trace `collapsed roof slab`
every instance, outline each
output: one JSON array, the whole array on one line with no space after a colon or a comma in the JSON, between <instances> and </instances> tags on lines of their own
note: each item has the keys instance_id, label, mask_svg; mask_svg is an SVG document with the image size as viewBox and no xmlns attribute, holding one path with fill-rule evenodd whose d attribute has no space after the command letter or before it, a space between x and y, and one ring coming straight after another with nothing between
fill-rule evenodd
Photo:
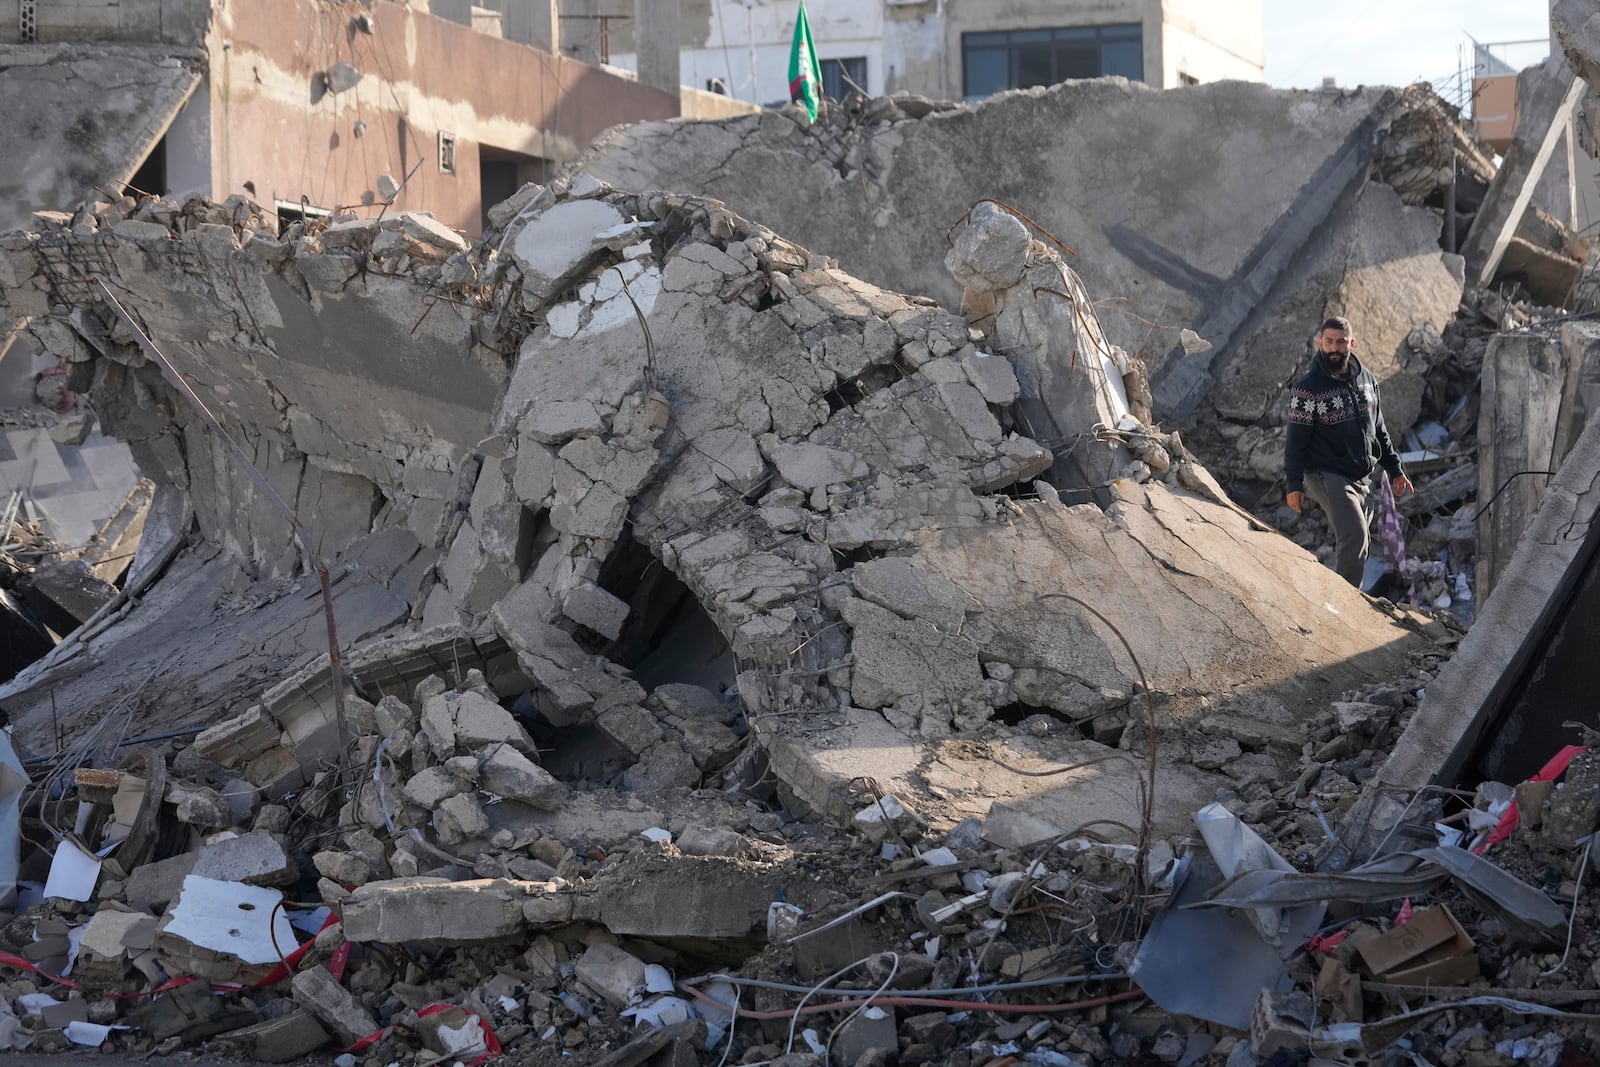
<instances>
[{"instance_id":1,"label":"collapsed roof slab","mask_svg":"<svg viewBox=\"0 0 1600 1067\"><path fill-rule=\"evenodd\" d=\"M310 470L397 445L396 466L357 467L359 483L318 500L308 520L385 500L370 516L374 541L413 553L387 568L353 557L349 575L390 574L385 588L402 606L414 600L436 545L444 553L419 621L476 635L491 627L515 657L542 727L595 729L633 747L640 781L699 785L708 737L666 745L633 653L662 639L657 576L669 573L729 653L728 675L761 743L801 745L844 715L884 723L919 760L967 737L1010 737L1009 721L1036 713L1063 722L1059 733L1137 747L1140 673L1096 611L1127 635L1160 700L1161 759L1220 767L1224 776L1172 771L1174 821L1223 781L1261 781L1264 748L1297 754L1303 718L1428 640L1415 619L1378 608L1304 552L1232 507L1175 438L1126 419L1113 428L1063 425L1074 447L1122 457L1090 505L1017 500L1052 463L1049 448L1017 431L1019 404L1041 361L1055 389L1098 388L1068 345L1023 349L999 326L993 339L931 301L885 291L703 197L622 194L591 181L521 193L505 233L394 280L388 249L410 249L410 230L343 224L291 243L240 228L203 221L216 206L194 201L167 228L147 222L88 242L46 233L14 250L69 310L53 338L127 401L121 423L174 451L168 477L186 476L198 509L228 516L234 483L209 472L218 463L122 340L95 330L100 304L61 265L93 255L123 288L146 284L129 303L160 340L190 351L186 365L247 439ZM459 426L435 421L451 467L431 498L455 520L419 552L406 518L421 506L407 482L427 457L411 424L384 421L413 402L441 421L487 353L515 352L501 386ZM279 321L380 313L401 323L451 322L430 350L440 381L438 410L411 396L410 340L395 338L379 353L351 330L303 345L318 377L291 359ZM1090 323L1094 304L1057 252L1021 241L1017 292L1004 291L999 324L1031 321L1037 271L1050 270ZM138 666L192 643L212 648L213 617L186 609L172 606L163 631L136 608ZM193 714L196 660L186 654L141 703L142 717ZM128 673L108 656L70 694L75 716L106 708L107 675ZM296 412L340 428L336 410L369 403L351 418L375 439L300 437ZM297 604L297 653L317 634L303 589L278 595ZM24 712L30 736L51 736L37 689ZM833 777L805 802L837 811ZM1022 754L1059 763L1071 750L1043 744ZM142 284L120 257L158 277ZM268 592L240 581L246 599Z\"/></svg>"},{"instance_id":2,"label":"collapsed roof slab","mask_svg":"<svg viewBox=\"0 0 1600 1067\"><path fill-rule=\"evenodd\" d=\"M65 210L82 200L118 196L200 82L203 58L199 53L125 45L0 45L0 99L7 103L0 111L0 144L7 145L7 164L0 172L0 231L27 224L33 210Z\"/></svg>"},{"instance_id":3,"label":"collapsed roof slab","mask_svg":"<svg viewBox=\"0 0 1600 1067\"><path fill-rule=\"evenodd\" d=\"M1016 206L1078 253L1072 263L1100 302L1110 340L1148 359L1158 418L1185 417L1211 387L1208 357L1176 355L1175 329L1189 325L1214 343L1219 358L1346 193L1364 184L1381 130L1390 122L1395 95L1382 90L1330 93L1293 92L1231 81L1160 93L1115 78L1000 94L980 105L867 126L839 107L808 128L783 111L698 123L647 123L612 131L571 165L624 189L680 189L714 197L820 251L837 256L846 271L894 290L931 294L953 308L961 295L941 270L937 255L953 222L979 198L994 197Z\"/></svg>"},{"instance_id":4,"label":"collapsed roof slab","mask_svg":"<svg viewBox=\"0 0 1600 1067\"><path fill-rule=\"evenodd\" d=\"M328 649L323 611L315 578L252 583L242 561L209 545L180 555L166 573L128 610L95 636L34 664L0 689L0 707L8 714L18 744L32 754L51 753L78 739L108 718L131 724L121 732L130 738L213 723L257 701L261 692ZM406 622L432 560L404 530L374 536L350 548L339 564L333 604L342 643L357 644Z\"/></svg>"},{"instance_id":5,"label":"collapsed roof slab","mask_svg":"<svg viewBox=\"0 0 1600 1067\"><path fill-rule=\"evenodd\" d=\"M1219 768L1202 753L1242 737L1254 751L1298 752L1303 722L1346 689L1405 670L1406 655L1424 643L1420 616L1390 608L1388 616L1289 540L1253 527L1246 517L1186 490L1126 480L1114 483L1110 510L1038 501L1021 503L1006 522L970 529L925 528L889 582L880 572L890 561L856 565L851 576L854 603L836 597L845 618L855 620L851 643L853 710L809 722L782 712L753 719L778 775L808 806L838 814L850 804L849 781L865 773L915 807L937 806L956 819L1001 802L1065 830L1093 817L1135 824L1149 730L1140 673L1156 695L1159 771L1156 818L1160 833L1179 833L1197 805L1248 772L1254 757L1235 748ZM916 710L959 701L963 686L981 694L982 701L1090 725L1099 716L1124 725L1117 749L1075 739L1076 730L1014 740L1021 748L1006 756L1003 735L992 735L995 759L1033 771L1102 757L1117 761L1044 781L986 764L966 740L943 741Z\"/></svg>"},{"instance_id":6,"label":"collapsed roof slab","mask_svg":"<svg viewBox=\"0 0 1600 1067\"><path fill-rule=\"evenodd\" d=\"M100 278L121 301L243 446L281 495L299 507L320 554L330 556L372 529L377 511L394 507L424 545L439 545L455 494L454 477L462 459L488 434L493 408L509 371L505 357L479 343L471 320L434 281L438 263L467 244L429 218L405 214L338 227L295 247L275 237L276 222L239 198L226 205L202 204L91 228L0 238L0 262L10 270L0 305L34 316L27 329L39 345L92 381L91 396L104 427L128 441L145 474L190 492L205 537L276 567L290 543L286 522L113 319L89 278Z\"/></svg>"},{"instance_id":7,"label":"collapsed roof slab","mask_svg":"<svg viewBox=\"0 0 1600 1067\"><path fill-rule=\"evenodd\" d=\"M1429 210L1405 205L1391 187L1372 181L1353 191L1346 209L1335 212L1316 241L1288 268L1269 301L1245 323L1239 343L1212 364L1218 382L1210 397L1219 415L1236 421L1256 423L1265 419L1281 402L1282 386L1299 375L1307 363L1307 341L1323 318L1336 314L1350 319L1359 343L1359 358L1380 382L1385 422L1397 433L1414 423L1420 410L1427 360L1407 343L1414 329L1441 333L1457 312L1463 288L1462 257L1439 252L1439 219Z\"/></svg>"},{"instance_id":8,"label":"collapsed roof slab","mask_svg":"<svg viewBox=\"0 0 1600 1067\"><path fill-rule=\"evenodd\" d=\"M1600 420L1591 420L1544 493L1536 515L1455 656L1430 684L1416 714L1377 776L1376 783L1409 791L1429 782L1454 786L1477 771L1491 770L1499 780L1518 782L1533 773L1563 744L1575 740L1562 724L1569 720L1593 722L1593 636L1600 612L1596 596L1596 549L1600 542Z\"/></svg>"}]
</instances>

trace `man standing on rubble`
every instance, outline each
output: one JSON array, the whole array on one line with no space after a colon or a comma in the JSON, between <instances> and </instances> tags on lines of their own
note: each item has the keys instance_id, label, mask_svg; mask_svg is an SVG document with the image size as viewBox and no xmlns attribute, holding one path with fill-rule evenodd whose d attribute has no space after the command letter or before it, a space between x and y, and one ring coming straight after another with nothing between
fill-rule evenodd
<instances>
[{"instance_id":1,"label":"man standing on rubble","mask_svg":"<svg viewBox=\"0 0 1600 1067\"><path fill-rule=\"evenodd\" d=\"M1374 487L1373 474L1379 465L1388 473L1395 495L1403 495L1413 487L1401 468L1384 422L1375 379L1353 355L1354 341L1350 323L1344 317L1330 317L1323 322L1315 338L1316 350L1310 370L1289 390L1284 464L1288 506L1297 513L1303 512L1307 495L1328 515L1336 540L1335 571L1353 585L1360 586L1370 546L1368 500Z\"/></svg>"}]
</instances>

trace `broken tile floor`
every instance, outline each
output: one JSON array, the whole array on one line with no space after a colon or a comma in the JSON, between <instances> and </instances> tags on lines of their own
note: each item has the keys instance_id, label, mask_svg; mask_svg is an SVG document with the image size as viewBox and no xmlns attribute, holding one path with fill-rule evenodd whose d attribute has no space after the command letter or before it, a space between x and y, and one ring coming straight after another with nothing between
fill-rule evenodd
<instances>
[{"instance_id":1,"label":"broken tile floor","mask_svg":"<svg viewBox=\"0 0 1600 1067\"><path fill-rule=\"evenodd\" d=\"M20 755L0 777L0 805L26 803L16 918L1 931L0 1046L44 1052L80 1045L140 1053L202 1047L278 1063L334 1047L367 1064L469 1062L500 1053L534 1062L637 1063L1261 1063L1291 1049L1350 1063L1406 1051L1450 1067L1557 1054L1588 1039L1581 984L1600 950L1588 933L1557 959L1539 887L1580 895L1594 767L1579 757L1560 791L1490 789L1458 811L1418 803L1390 837L1448 818L1481 835L1509 810L1527 814L1495 871L1419 856L1382 888L1330 822L1353 809L1461 635L1452 618L1365 597L1231 499L1180 436L1152 423L1150 378L1098 322L1092 294L1059 249L1002 206L969 212L944 261L970 315L883 288L703 196L625 191L580 174L519 191L474 244L417 212L286 229L244 198L94 204L1 238L7 309L87 390L97 416L159 486L130 583L67 640L0 689ZM1360 899L1310 954L1284 895L1341 843ZM1400 964L1449 966L1503 1001L1442 1021ZM250 466L301 514L307 546L172 385L178 376L207 398ZM1429 902L1440 939L1389 965L1395 884ZM1189 912L1172 903L1249 885L1255 905ZM1209 982L1210 958L1223 943L1261 982ZM316 560L324 560L343 663L331 671ZM1455 308L1461 281L1434 255L1427 289ZM1410 216L1382 185L1362 210ZM1502 1013L1557 1012L1522 1033ZM1222 812L1196 847L1196 812Z\"/></svg>"}]
</instances>

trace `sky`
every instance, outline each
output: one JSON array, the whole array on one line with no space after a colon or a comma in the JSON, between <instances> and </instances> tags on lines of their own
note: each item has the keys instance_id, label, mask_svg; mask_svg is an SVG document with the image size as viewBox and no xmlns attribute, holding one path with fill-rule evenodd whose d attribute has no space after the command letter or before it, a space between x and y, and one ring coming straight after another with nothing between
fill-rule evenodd
<instances>
[{"instance_id":1,"label":"sky","mask_svg":"<svg viewBox=\"0 0 1600 1067\"><path fill-rule=\"evenodd\" d=\"M1266 82L1277 87L1315 88L1330 74L1341 88L1367 84L1404 85L1417 80L1431 80L1447 98L1452 98L1456 70L1472 63L1472 39L1482 43L1542 39L1545 43L1493 50L1518 70L1548 55L1548 0L1346 0L1333 4L1308 3L1303 0L1264 0Z\"/></svg>"}]
</instances>

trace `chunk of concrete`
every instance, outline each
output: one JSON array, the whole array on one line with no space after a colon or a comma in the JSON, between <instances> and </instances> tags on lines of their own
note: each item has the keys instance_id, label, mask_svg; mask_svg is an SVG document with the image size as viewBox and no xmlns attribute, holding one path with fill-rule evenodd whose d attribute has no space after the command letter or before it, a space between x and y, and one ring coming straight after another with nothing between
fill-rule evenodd
<instances>
[{"instance_id":1,"label":"chunk of concrete","mask_svg":"<svg viewBox=\"0 0 1600 1067\"><path fill-rule=\"evenodd\" d=\"M209 727L196 736L193 747L200 755L225 767L230 767L259 755L279 743L281 731L275 720L259 705L254 705L239 714Z\"/></svg>"},{"instance_id":2,"label":"chunk of concrete","mask_svg":"<svg viewBox=\"0 0 1600 1067\"><path fill-rule=\"evenodd\" d=\"M496 941L518 934L523 928L523 892L516 883L501 879L481 879L453 882L442 879L421 877L413 879L392 879L370 882L357 888L341 908L346 939L354 942L418 943L440 945Z\"/></svg>"},{"instance_id":3,"label":"chunk of concrete","mask_svg":"<svg viewBox=\"0 0 1600 1067\"><path fill-rule=\"evenodd\" d=\"M645 964L638 958L614 945L602 943L591 946L576 961L575 972L578 979L617 1008L627 1007L645 986Z\"/></svg>"},{"instance_id":4,"label":"chunk of concrete","mask_svg":"<svg viewBox=\"0 0 1600 1067\"><path fill-rule=\"evenodd\" d=\"M547 299L572 283L595 259L604 246L596 246L595 235L629 220L613 206L600 200L579 200L559 203L527 221L511 241L510 253L522 271L524 291L536 299Z\"/></svg>"},{"instance_id":5,"label":"chunk of concrete","mask_svg":"<svg viewBox=\"0 0 1600 1067\"><path fill-rule=\"evenodd\" d=\"M277 890L218 880L191 874L185 878L178 896L160 922L154 946L158 957L169 972L193 974L219 981L250 982L263 977L299 944L280 906L284 896Z\"/></svg>"},{"instance_id":6,"label":"chunk of concrete","mask_svg":"<svg viewBox=\"0 0 1600 1067\"><path fill-rule=\"evenodd\" d=\"M280 886L292 884L299 878L298 868L278 836L260 829L202 846L192 872L194 876L226 882L240 882L253 885Z\"/></svg>"},{"instance_id":7,"label":"chunk of concrete","mask_svg":"<svg viewBox=\"0 0 1600 1067\"><path fill-rule=\"evenodd\" d=\"M479 751L481 770L480 784L483 789L509 799L514 799L543 810L556 810L561 804L566 792L565 787L551 775L520 752L506 744Z\"/></svg>"},{"instance_id":8,"label":"chunk of concrete","mask_svg":"<svg viewBox=\"0 0 1600 1067\"><path fill-rule=\"evenodd\" d=\"M595 585L589 584L579 584L569 591L562 603L562 612L569 619L580 624L610 640L616 640L620 637L623 625L631 610L628 603Z\"/></svg>"},{"instance_id":9,"label":"chunk of concrete","mask_svg":"<svg viewBox=\"0 0 1600 1067\"><path fill-rule=\"evenodd\" d=\"M343 1045L351 1045L378 1030L378 1024L357 998L334 979L326 967L318 965L296 973L291 982L291 991L296 1004L313 1016Z\"/></svg>"},{"instance_id":10,"label":"chunk of concrete","mask_svg":"<svg viewBox=\"0 0 1600 1067\"><path fill-rule=\"evenodd\" d=\"M215 1040L249 1060L272 1063L284 1063L298 1060L330 1043L330 1034L308 1010L300 1009L230 1032Z\"/></svg>"}]
</instances>

